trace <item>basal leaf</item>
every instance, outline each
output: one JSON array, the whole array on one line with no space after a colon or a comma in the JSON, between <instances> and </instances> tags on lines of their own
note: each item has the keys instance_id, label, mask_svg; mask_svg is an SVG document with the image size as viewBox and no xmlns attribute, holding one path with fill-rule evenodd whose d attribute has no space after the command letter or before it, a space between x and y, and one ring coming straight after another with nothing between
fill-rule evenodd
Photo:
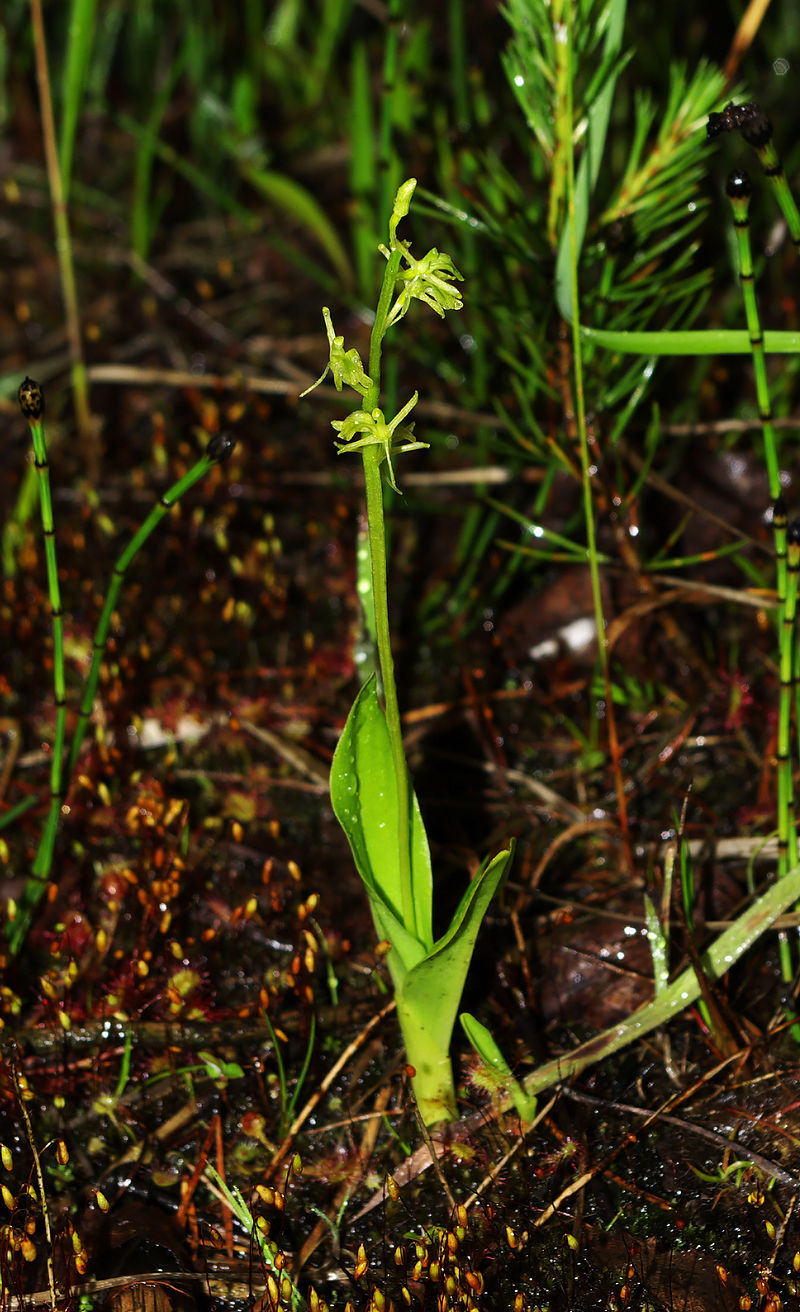
<instances>
[{"instance_id":1,"label":"basal leaf","mask_svg":"<svg viewBox=\"0 0 800 1312\"><path fill-rule=\"evenodd\" d=\"M494 895L506 874L513 854L513 843L489 861L468 887L446 933L426 956L411 969L397 992L397 1007L404 1033L411 1022L427 1034L442 1051L447 1051L473 950L482 919Z\"/></svg>"},{"instance_id":2,"label":"basal leaf","mask_svg":"<svg viewBox=\"0 0 800 1312\"><path fill-rule=\"evenodd\" d=\"M419 936L403 923L398 855L399 831L395 770L388 730L373 676L362 688L353 704L333 759L330 783L333 809L349 841L358 871L366 887L379 939L388 939L406 971L432 949L432 876L429 847L416 795L411 798L411 848L412 890Z\"/></svg>"}]
</instances>

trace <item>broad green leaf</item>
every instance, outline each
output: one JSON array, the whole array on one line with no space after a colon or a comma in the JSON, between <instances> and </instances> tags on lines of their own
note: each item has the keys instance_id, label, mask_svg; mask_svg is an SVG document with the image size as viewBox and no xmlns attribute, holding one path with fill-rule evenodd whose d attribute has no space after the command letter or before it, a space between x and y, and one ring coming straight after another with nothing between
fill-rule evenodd
<instances>
[{"instance_id":1,"label":"broad green leaf","mask_svg":"<svg viewBox=\"0 0 800 1312\"><path fill-rule=\"evenodd\" d=\"M432 872L428 843L416 795L411 796L411 857L412 891L420 937L412 933L402 921L398 853L399 838L395 774L388 730L372 675L356 697L334 755L330 781L332 806L351 846L355 864L366 887L379 939L388 939L400 961L389 960L395 982L433 948L432 913Z\"/></svg>"},{"instance_id":2,"label":"broad green leaf","mask_svg":"<svg viewBox=\"0 0 800 1312\"><path fill-rule=\"evenodd\" d=\"M402 1018L404 1013L418 1029L425 1032L440 1049L446 1052L449 1047L452 1031L479 928L490 902L506 874L513 854L513 841L508 848L503 850L487 863L468 887L446 933L426 956L411 969L397 991L397 1006L405 1037L406 1027Z\"/></svg>"}]
</instances>

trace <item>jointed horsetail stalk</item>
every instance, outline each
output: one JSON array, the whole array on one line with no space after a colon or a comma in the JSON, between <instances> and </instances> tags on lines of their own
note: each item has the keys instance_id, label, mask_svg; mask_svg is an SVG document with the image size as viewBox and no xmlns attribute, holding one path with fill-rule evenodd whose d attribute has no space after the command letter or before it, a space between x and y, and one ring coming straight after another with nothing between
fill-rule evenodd
<instances>
[{"instance_id":1,"label":"jointed horsetail stalk","mask_svg":"<svg viewBox=\"0 0 800 1312\"><path fill-rule=\"evenodd\" d=\"M797 607L798 575L800 568L800 537L796 520L786 536L785 510L783 531L787 541L787 559L786 592L783 599L779 651L780 690L777 751L778 779L778 823L779 875L783 875L797 863L797 841L793 810L794 797L793 772L791 758L791 718L794 639Z\"/></svg>"},{"instance_id":2,"label":"jointed horsetail stalk","mask_svg":"<svg viewBox=\"0 0 800 1312\"><path fill-rule=\"evenodd\" d=\"M39 495L53 633L53 672L56 713L56 723L51 762L49 810L32 869L33 877L39 881L47 879L51 863L62 799L62 768L66 731L66 700L64 658L63 616L57 564L46 436L44 424L44 398L41 387L27 376L19 388L18 397L20 408L30 427L39 486Z\"/></svg>"},{"instance_id":3,"label":"jointed horsetail stalk","mask_svg":"<svg viewBox=\"0 0 800 1312\"><path fill-rule=\"evenodd\" d=\"M764 173L772 186L795 247L800 249L800 212L786 179L782 164L774 145L772 123L764 111L755 102L736 105L730 102L721 113L711 113L707 125L707 136L711 140L723 132L739 130L746 142L756 150Z\"/></svg>"},{"instance_id":4,"label":"jointed horsetail stalk","mask_svg":"<svg viewBox=\"0 0 800 1312\"><path fill-rule=\"evenodd\" d=\"M217 434L209 443L205 453L197 463L165 492L116 562L93 641L92 661L86 680L70 751L66 774L67 782L72 777L92 712L103 658L108 638L111 621L124 580L125 574L134 557L163 518L189 489L202 479L214 464L225 461L233 450L234 440L227 434Z\"/></svg>"},{"instance_id":5,"label":"jointed horsetail stalk","mask_svg":"<svg viewBox=\"0 0 800 1312\"><path fill-rule=\"evenodd\" d=\"M213 465L227 459L233 449L234 440L224 433L212 438L204 454L183 477L176 481L159 500L117 561L94 638L92 661L86 680L66 769L63 765L66 735L66 702L64 660L63 618L56 562L53 515L48 472L47 451L43 424L44 402L41 387L28 377L19 389L19 405L31 428L36 468L39 476L40 498L54 638L54 677L56 708L56 727L51 768L50 806L29 878L13 919L8 920L7 932L11 954L19 950L50 875L62 801L76 765L92 711L111 622L127 569L138 551L163 518L189 489L203 477Z\"/></svg>"},{"instance_id":6,"label":"jointed horsetail stalk","mask_svg":"<svg viewBox=\"0 0 800 1312\"><path fill-rule=\"evenodd\" d=\"M779 656L780 694L777 754L778 770L778 873L781 878L797 865L798 851L794 804L793 769L791 755L791 721L792 687L795 675L796 631L798 593L800 589L800 520L795 520L789 527L787 539L787 586L781 627ZM783 930L779 937L781 969L784 982L791 983L794 970L790 944ZM795 1038L800 1037L800 1025L791 1027Z\"/></svg>"},{"instance_id":7,"label":"jointed horsetail stalk","mask_svg":"<svg viewBox=\"0 0 800 1312\"><path fill-rule=\"evenodd\" d=\"M776 433L774 427L767 374L763 335L755 292L752 254L748 217L752 188L748 175L742 170L736 170L728 179L726 193L731 204L738 251L740 279L745 315L753 362L758 410L763 432L765 457L769 481L770 497L774 503L782 495ZM781 567L779 555L779 569L784 571L783 588L779 577L779 593L785 590L785 564Z\"/></svg>"},{"instance_id":8,"label":"jointed horsetail stalk","mask_svg":"<svg viewBox=\"0 0 800 1312\"><path fill-rule=\"evenodd\" d=\"M743 301L753 364L759 415L763 433L765 457L773 506L773 529L777 578L780 682L777 753L778 875L781 879L797 864L798 853L791 743L792 688L797 670L797 651L795 631L800 553L800 533L795 522L787 536L787 514L781 491L779 458L771 404L761 324L755 292L748 215L752 186L745 171L737 170L729 178L726 191L732 207L737 243ZM792 980L793 967L788 939L781 934L780 943L781 968L784 981Z\"/></svg>"}]
</instances>

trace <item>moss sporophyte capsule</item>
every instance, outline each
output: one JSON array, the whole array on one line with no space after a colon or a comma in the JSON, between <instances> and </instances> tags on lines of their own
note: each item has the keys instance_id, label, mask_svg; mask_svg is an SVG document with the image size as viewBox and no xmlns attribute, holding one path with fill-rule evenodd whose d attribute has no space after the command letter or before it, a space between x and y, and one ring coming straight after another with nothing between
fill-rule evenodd
<instances>
[{"instance_id":1,"label":"moss sporophyte capsule","mask_svg":"<svg viewBox=\"0 0 800 1312\"><path fill-rule=\"evenodd\" d=\"M44 398L42 390L39 384L27 376L20 386L18 392L18 400L22 415L30 421L37 421L42 418L44 411Z\"/></svg>"}]
</instances>

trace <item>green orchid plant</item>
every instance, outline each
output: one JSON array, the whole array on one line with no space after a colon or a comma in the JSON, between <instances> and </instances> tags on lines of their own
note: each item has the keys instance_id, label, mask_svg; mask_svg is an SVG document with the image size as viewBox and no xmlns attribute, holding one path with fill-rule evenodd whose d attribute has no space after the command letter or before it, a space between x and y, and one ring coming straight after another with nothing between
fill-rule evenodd
<instances>
[{"instance_id":1,"label":"green orchid plant","mask_svg":"<svg viewBox=\"0 0 800 1312\"><path fill-rule=\"evenodd\" d=\"M386 261L370 345L367 371L355 349L345 350L343 337L335 334L329 309L323 309L330 359L318 383L330 372L337 390L348 385L363 401L345 420L333 422L339 454L360 451L364 469L376 643L383 691L382 704L374 674L361 688L349 715L333 759L330 784L333 809L345 833L367 893L378 938L390 944L387 958L415 1096L423 1122L429 1126L458 1116L449 1043L481 921L510 866L513 843L487 861L467 887L446 932L436 941L433 935L433 880L429 844L417 799L411 787L403 744L390 636L382 469L391 488L398 492L392 457L428 446L414 436L414 425L405 421L419 398L416 392L390 421L379 407L382 347L386 332L406 315L413 300L421 300L441 316L463 305L456 283L462 279L449 256L432 249L419 261L411 255L408 243L397 238L397 225L408 213L417 180L409 179L398 190L389 224L389 246L379 248Z\"/></svg>"}]
</instances>

